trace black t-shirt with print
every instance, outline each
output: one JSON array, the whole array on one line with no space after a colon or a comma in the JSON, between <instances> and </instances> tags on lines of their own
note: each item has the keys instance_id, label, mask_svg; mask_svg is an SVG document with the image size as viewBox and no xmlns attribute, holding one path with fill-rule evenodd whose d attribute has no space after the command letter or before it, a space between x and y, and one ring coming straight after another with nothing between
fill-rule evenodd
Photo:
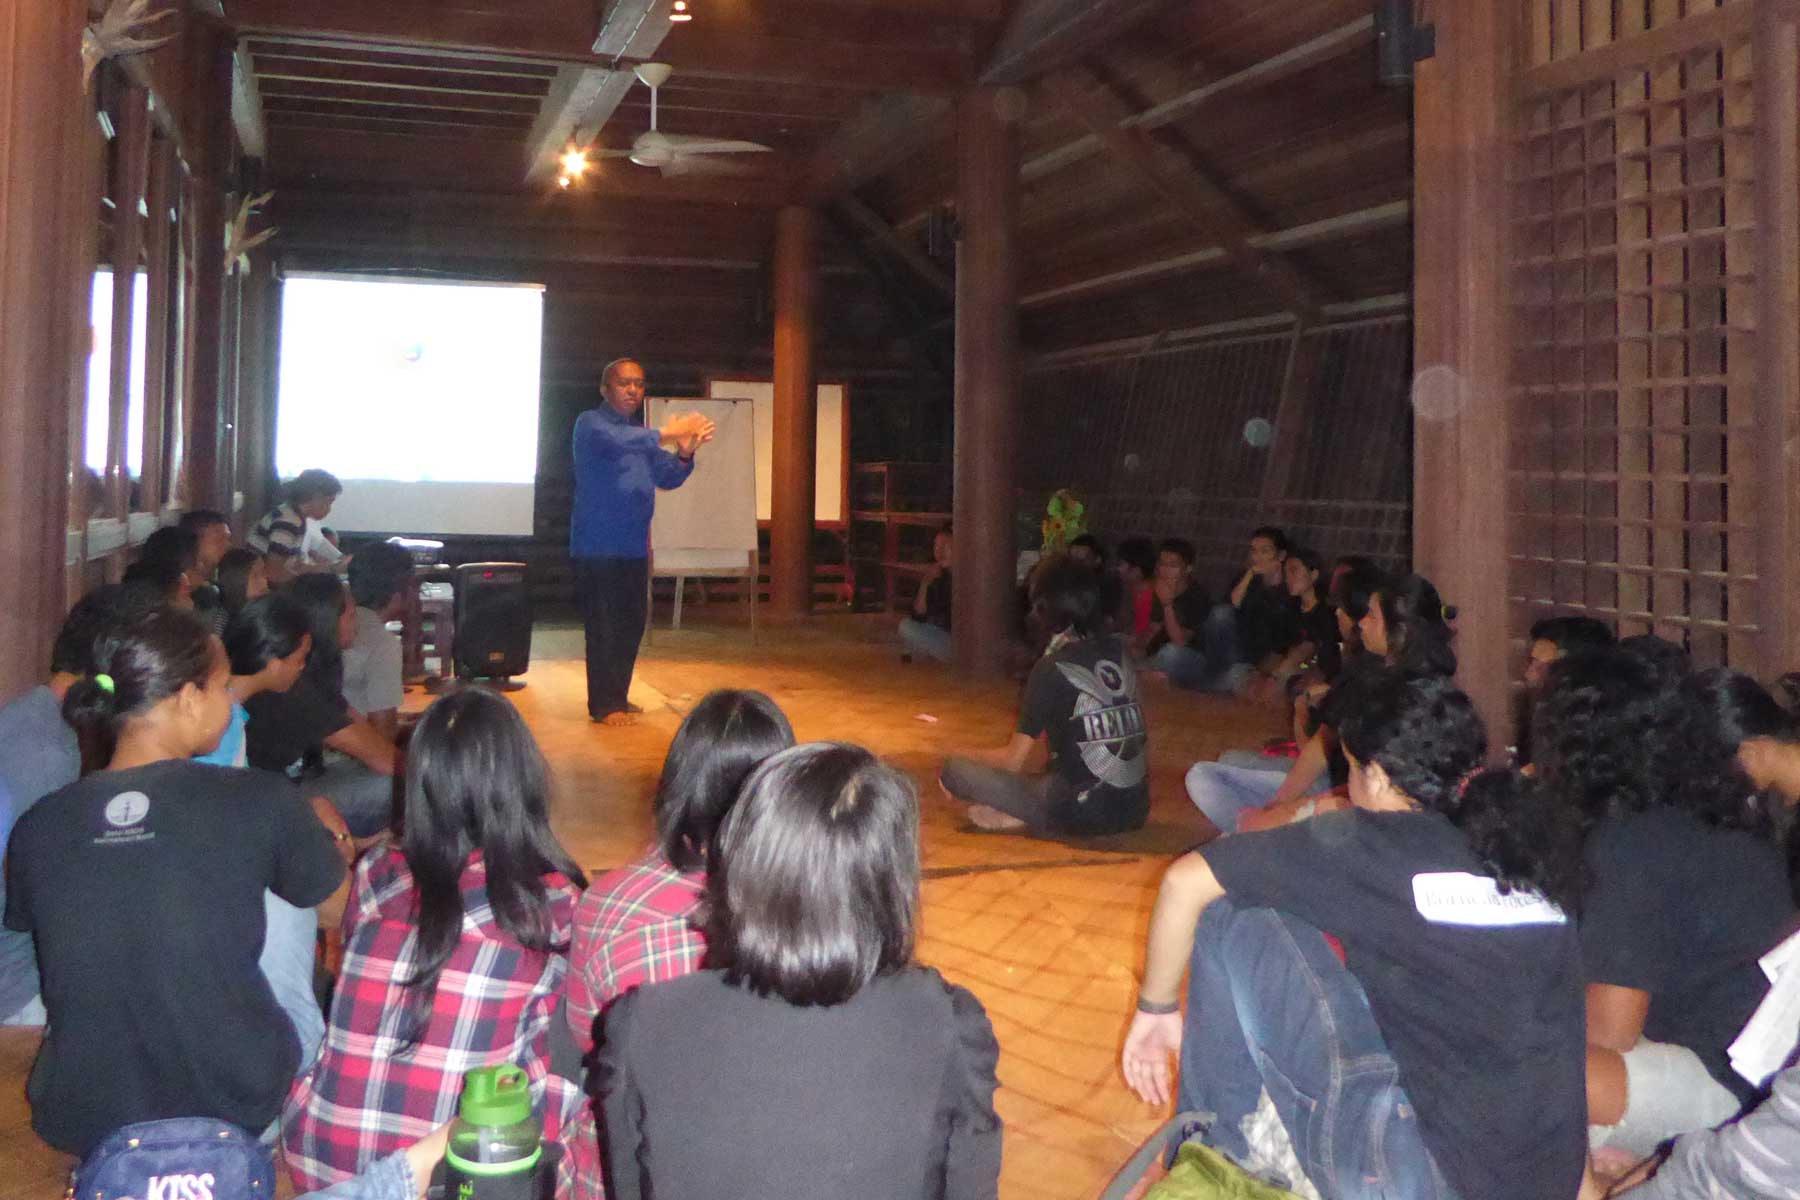
<instances>
[{"instance_id":1,"label":"black t-shirt with print","mask_svg":"<svg viewBox=\"0 0 1800 1200\"><path fill-rule=\"evenodd\" d=\"M258 965L264 938L264 890L304 909L325 900L344 878L344 865L324 827L292 787L255 772L178 760L90 775L36 803L11 832L5 925L35 936L50 1027L27 1085L34 1128L51 1146L84 1157L102 1137L126 1123L185 1116L217 1117L258 1133L276 1117L298 1065L299 1043Z\"/></svg>"},{"instance_id":2,"label":"black t-shirt with print","mask_svg":"<svg viewBox=\"0 0 1800 1200\"><path fill-rule=\"evenodd\" d=\"M1239 637L1246 662L1254 666L1271 654L1283 653L1297 643L1300 635L1297 606L1284 584L1268 584L1259 576L1253 576L1238 609Z\"/></svg>"},{"instance_id":3,"label":"black t-shirt with print","mask_svg":"<svg viewBox=\"0 0 1800 1200\"><path fill-rule=\"evenodd\" d=\"M1585 1017L1578 937L1559 910L1528 893L1499 896L1460 831L1436 813L1351 811L1323 815L1279 829L1220 839L1199 849L1228 895L1240 904L1277 908L1337 938L1392 1054L1430 1152L1462 1200L1517 1200L1521 1197L1574 1197L1586 1156Z\"/></svg>"},{"instance_id":4,"label":"black t-shirt with print","mask_svg":"<svg viewBox=\"0 0 1800 1200\"><path fill-rule=\"evenodd\" d=\"M1103 833L1139 828L1148 816L1147 733L1135 678L1122 639L1112 635L1078 640L1040 659L1027 679L1017 730L1030 737L1047 736L1051 757L1050 769L1060 782L1051 821L1058 830L1077 833Z\"/></svg>"},{"instance_id":5,"label":"black t-shirt with print","mask_svg":"<svg viewBox=\"0 0 1800 1200\"><path fill-rule=\"evenodd\" d=\"M331 691L310 673L304 673L287 692L261 692L246 701L246 750L248 765L264 770L285 771L331 735L351 724L348 707L340 692Z\"/></svg>"},{"instance_id":6,"label":"black t-shirt with print","mask_svg":"<svg viewBox=\"0 0 1800 1200\"><path fill-rule=\"evenodd\" d=\"M1188 587L1174 599L1171 605L1175 612L1176 622L1192 636L1187 646L1198 652L1204 649L1199 643L1199 636L1211 607L1211 600L1203 588L1190 582ZM1154 654L1170 641L1164 621L1165 605L1153 592L1151 606L1151 636L1146 646L1146 653Z\"/></svg>"},{"instance_id":7,"label":"black t-shirt with print","mask_svg":"<svg viewBox=\"0 0 1800 1200\"><path fill-rule=\"evenodd\" d=\"M1792 931L1796 918L1782 853L1770 839L1743 831L1715 828L1682 811L1663 807L1603 820L1586 841L1591 886L1583 902L1581 932L1587 981L1646 991L1651 997L1643 1037L1692 1049L1718 1081L1748 1102L1755 1090L1730 1067L1728 1048L1768 991L1769 981L1757 960Z\"/></svg>"}]
</instances>

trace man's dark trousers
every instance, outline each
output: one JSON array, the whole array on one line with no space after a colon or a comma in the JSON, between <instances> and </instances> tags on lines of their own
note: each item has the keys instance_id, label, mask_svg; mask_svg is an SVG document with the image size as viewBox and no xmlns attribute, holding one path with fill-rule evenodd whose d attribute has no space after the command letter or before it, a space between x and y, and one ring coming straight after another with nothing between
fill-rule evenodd
<instances>
[{"instance_id":1,"label":"man's dark trousers","mask_svg":"<svg viewBox=\"0 0 1800 1200\"><path fill-rule=\"evenodd\" d=\"M572 561L576 602L584 624L589 716L599 718L628 709L628 691L647 618L649 560L643 557L573 557Z\"/></svg>"}]
</instances>

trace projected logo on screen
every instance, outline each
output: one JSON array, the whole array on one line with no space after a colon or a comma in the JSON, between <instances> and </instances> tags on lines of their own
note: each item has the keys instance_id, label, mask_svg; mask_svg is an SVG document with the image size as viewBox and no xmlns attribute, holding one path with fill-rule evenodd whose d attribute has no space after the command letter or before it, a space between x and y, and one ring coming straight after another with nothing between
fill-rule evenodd
<instances>
[{"instance_id":1,"label":"projected logo on screen","mask_svg":"<svg viewBox=\"0 0 1800 1200\"><path fill-rule=\"evenodd\" d=\"M330 470L347 484L330 523L339 529L404 532L529 534L537 459L543 295L539 287L300 275L287 278L283 290L276 457L283 478L313 466Z\"/></svg>"}]
</instances>

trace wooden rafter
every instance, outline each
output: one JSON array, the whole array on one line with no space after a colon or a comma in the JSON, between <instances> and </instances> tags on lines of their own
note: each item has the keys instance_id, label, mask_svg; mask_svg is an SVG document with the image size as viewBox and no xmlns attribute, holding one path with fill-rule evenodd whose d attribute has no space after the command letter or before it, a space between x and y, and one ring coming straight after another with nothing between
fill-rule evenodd
<instances>
[{"instance_id":1,"label":"wooden rafter","mask_svg":"<svg viewBox=\"0 0 1800 1200\"><path fill-rule=\"evenodd\" d=\"M1315 316L1322 300L1314 284L1279 254L1258 248L1250 239L1272 232L1238 201L1195 167L1190 156L1177 156L1142 130L1125 124L1137 113L1091 70L1081 66L1068 72L1069 87L1062 91L1062 100L1069 110L1112 154L1209 237L1214 237L1246 278L1279 299L1304 320Z\"/></svg>"},{"instance_id":2,"label":"wooden rafter","mask_svg":"<svg viewBox=\"0 0 1800 1200\"><path fill-rule=\"evenodd\" d=\"M808 170L808 183L815 194L825 199L850 190L896 166L929 144L940 122L950 111L949 102L941 97L894 93L871 99L818 149Z\"/></svg>"},{"instance_id":3,"label":"wooden rafter","mask_svg":"<svg viewBox=\"0 0 1800 1200\"><path fill-rule=\"evenodd\" d=\"M1095 50L1115 36L1169 6L1172 0L1025 0L1014 8L980 77L986 86L1008 86L1022 83L1055 66L1074 61Z\"/></svg>"},{"instance_id":4,"label":"wooden rafter","mask_svg":"<svg viewBox=\"0 0 1800 1200\"><path fill-rule=\"evenodd\" d=\"M616 81L620 73L605 68L568 65L560 68L527 139L525 154L525 180L529 183L551 178L557 171L559 157L570 142L584 144L612 112L623 92ZM600 112L601 100L609 92L615 92L605 113ZM581 136L585 126L589 136Z\"/></svg>"},{"instance_id":5,"label":"wooden rafter","mask_svg":"<svg viewBox=\"0 0 1800 1200\"><path fill-rule=\"evenodd\" d=\"M249 55L240 42L234 53L232 100L232 116L239 140L247 157L263 159L267 155L265 121L257 77Z\"/></svg>"},{"instance_id":6,"label":"wooden rafter","mask_svg":"<svg viewBox=\"0 0 1800 1200\"><path fill-rule=\"evenodd\" d=\"M898 233L879 214L852 195L845 195L837 201L836 208L844 224L857 240L878 246L890 259L903 265L911 276L944 300L953 302L955 289L953 279L906 237Z\"/></svg>"}]
</instances>

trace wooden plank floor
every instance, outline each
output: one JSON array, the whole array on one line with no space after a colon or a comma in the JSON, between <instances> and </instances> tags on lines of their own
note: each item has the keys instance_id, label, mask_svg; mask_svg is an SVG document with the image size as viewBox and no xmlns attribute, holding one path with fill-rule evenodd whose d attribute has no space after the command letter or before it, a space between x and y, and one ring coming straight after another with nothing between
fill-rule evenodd
<instances>
[{"instance_id":1,"label":"wooden plank floor","mask_svg":"<svg viewBox=\"0 0 1800 1200\"><path fill-rule=\"evenodd\" d=\"M555 828L577 859L593 872L633 858L650 839L649 799L663 754L682 715L709 689L724 686L758 687L780 702L802 740L839 739L864 743L914 775L921 788L925 887L919 956L982 999L1001 1042L999 1109L1007 1124L1001 1195L1012 1200L1092 1197L1164 1115L1130 1096L1116 1072L1117 1047L1130 1012L1148 912L1163 865L1207 831L1181 790L1181 775L1190 762L1279 732L1275 715L1225 701L1146 688L1152 752L1153 804L1150 825L1140 833L1073 844L972 831L934 785L935 767L947 750L1001 744L1010 732L1017 687L963 682L936 665L901 665L874 618L831 616L797 628L768 630L753 648L742 630L689 608L690 629L657 632L641 660L634 698L648 710L642 725L630 730L600 730L585 718L579 632L557 626L539 630L526 688L513 694L555 768L558 782ZM67 1163L32 1135L22 1087L37 1040L32 1031L0 1030L0 1200L54 1200L62 1195ZM415 690L408 707L422 707L430 698Z\"/></svg>"}]
</instances>

